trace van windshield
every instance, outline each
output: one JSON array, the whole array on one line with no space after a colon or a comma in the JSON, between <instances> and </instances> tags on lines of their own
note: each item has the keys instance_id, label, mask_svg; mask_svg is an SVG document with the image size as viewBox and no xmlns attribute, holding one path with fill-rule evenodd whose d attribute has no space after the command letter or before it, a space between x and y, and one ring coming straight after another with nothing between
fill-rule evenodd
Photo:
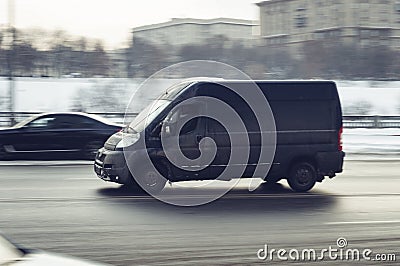
<instances>
[{"instance_id":1,"label":"van windshield","mask_svg":"<svg viewBox=\"0 0 400 266\"><path fill-rule=\"evenodd\" d=\"M169 104L182 90L188 86L192 82L184 82L186 83L181 83L171 86L154 101L150 104L143 110L139 114L130 124L124 131L127 133L131 133L128 131L133 131L138 133L144 130L144 128L154 120Z\"/></svg>"}]
</instances>

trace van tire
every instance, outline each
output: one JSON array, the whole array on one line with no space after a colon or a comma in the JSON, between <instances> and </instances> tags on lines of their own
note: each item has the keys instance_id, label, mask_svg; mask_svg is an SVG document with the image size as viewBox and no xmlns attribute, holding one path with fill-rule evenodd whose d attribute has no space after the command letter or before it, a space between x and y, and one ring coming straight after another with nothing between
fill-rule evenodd
<instances>
[{"instance_id":1,"label":"van tire","mask_svg":"<svg viewBox=\"0 0 400 266\"><path fill-rule=\"evenodd\" d=\"M298 162L300 163L295 163L291 168L289 175L287 179L289 185L294 191L299 192L305 192L311 190L314 186L316 182L317 178L317 174L314 166L311 164L307 162Z\"/></svg>"},{"instance_id":2,"label":"van tire","mask_svg":"<svg viewBox=\"0 0 400 266\"><path fill-rule=\"evenodd\" d=\"M136 183L145 191L150 194L157 194L161 192L164 188L167 181L167 179L154 168L156 167L146 167L144 168L139 170L138 173L138 178L135 179Z\"/></svg>"}]
</instances>

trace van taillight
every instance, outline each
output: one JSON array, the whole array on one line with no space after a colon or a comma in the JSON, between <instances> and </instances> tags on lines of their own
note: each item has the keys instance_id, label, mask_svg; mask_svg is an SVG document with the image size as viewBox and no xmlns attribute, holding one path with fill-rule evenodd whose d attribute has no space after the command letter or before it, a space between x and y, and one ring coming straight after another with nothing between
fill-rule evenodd
<instances>
[{"instance_id":1,"label":"van taillight","mask_svg":"<svg viewBox=\"0 0 400 266\"><path fill-rule=\"evenodd\" d=\"M339 130L338 135L338 150L341 151L343 150L342 133L343 135L343 128L342 126Z\"/></svg>"}]
</instances>

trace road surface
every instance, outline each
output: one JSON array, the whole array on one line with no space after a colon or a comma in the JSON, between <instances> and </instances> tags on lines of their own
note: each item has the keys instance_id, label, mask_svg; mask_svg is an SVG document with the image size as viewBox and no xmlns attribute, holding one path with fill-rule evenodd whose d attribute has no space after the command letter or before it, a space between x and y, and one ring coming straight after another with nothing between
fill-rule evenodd
<instances>
[{"instance_id":1,"label":"road surface","mask_svg":"<svg viewBox=\"0 0 400 266\"><path fill-rule=\"evenodd\" d=\"M101 181L94 175L91 165L68 163L44 163L37 165L33 162L22 165L18 162L3 162L0 166L0 230L16 242L30 248L35 248L117 265L249 265L253 264L268 265L286 265L289 261L281 261L275 256L273 261L259 259L256 253L267 245L269 249L299 249L314 249L319 251L330 246L337 248L337 238L345 238L348 245L342 249L372 249L372 256L379 254L396 255L397 262L362 261L360 265L400 265L400 188L399 161L345 161L345 172L318 185L309 193L293 193L284 181L274 186L263 186L253 193L248 192L245 187L238 187L218 201L199 207L176 207L159 202L148 196L137 192L132 192L118 185ZM195 191L174 186L167 188L166 193L188 195ZM324 263L328 265L345 265L354 263L346 260L331 259L325 255Z\"/></svg>"}]
</instances>

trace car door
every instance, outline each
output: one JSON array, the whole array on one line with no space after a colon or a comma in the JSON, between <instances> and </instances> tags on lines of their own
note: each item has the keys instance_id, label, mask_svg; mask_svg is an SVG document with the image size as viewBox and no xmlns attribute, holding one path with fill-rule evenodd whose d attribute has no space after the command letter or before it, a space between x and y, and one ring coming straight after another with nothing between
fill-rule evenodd
<instances>
[{"instance_id":1,"label":"car door","mask_svg":"<svg viewBox=\"0 0 400 266\"><path fill-rule=\"evenodd\" d=\"M163 143L164 153L166 153L169 160L172 164L173 173L177 178L188 180L197 179L199 175L206 175L206 166L200 151L199 145L205 134L205 123L204 118L199 116L202 106L200 103L194 103L196 104L184 105L182 106L169 115L164 122L163 129L165 131L163 135ZM188 118L186 116L194 117L182 125L177 121L183 121ZM168 144L175 142L177 138L179 145L177 146L171 146ZM185 158L182 160L181 154Z\"/></svg>"},{"instance_id":2,"label":"car door","mask_svg":"<svg viewBox=\"0 0 400 266\"><path fill-rule=\"evenodd\" d=\"M83 116L72 114L62 114L58 119L58 129L57 131L58 135L57 139L58 141L56 144L58 149L67 151L72 152L78 152L83 149L88 142L95 139L96 130L96 126L95 121L89 118Z\"/></svg>"},{"instance_id":3,"label":"car door","mask_svg":"<svg viewBox=\"0 0 400 266\"><path fill-rule=\"evenodd\" d=\"M51 151L55 149L55 142L56 132L53 130L56 130L57 118L51 115L45 115L37 118L33 120L20 129L20 132L14 136L13 143L10 143L10 146L5 148L10 150L10 152L23 153L35 153L46 152Z\"/></svg>"}]
</instances>

